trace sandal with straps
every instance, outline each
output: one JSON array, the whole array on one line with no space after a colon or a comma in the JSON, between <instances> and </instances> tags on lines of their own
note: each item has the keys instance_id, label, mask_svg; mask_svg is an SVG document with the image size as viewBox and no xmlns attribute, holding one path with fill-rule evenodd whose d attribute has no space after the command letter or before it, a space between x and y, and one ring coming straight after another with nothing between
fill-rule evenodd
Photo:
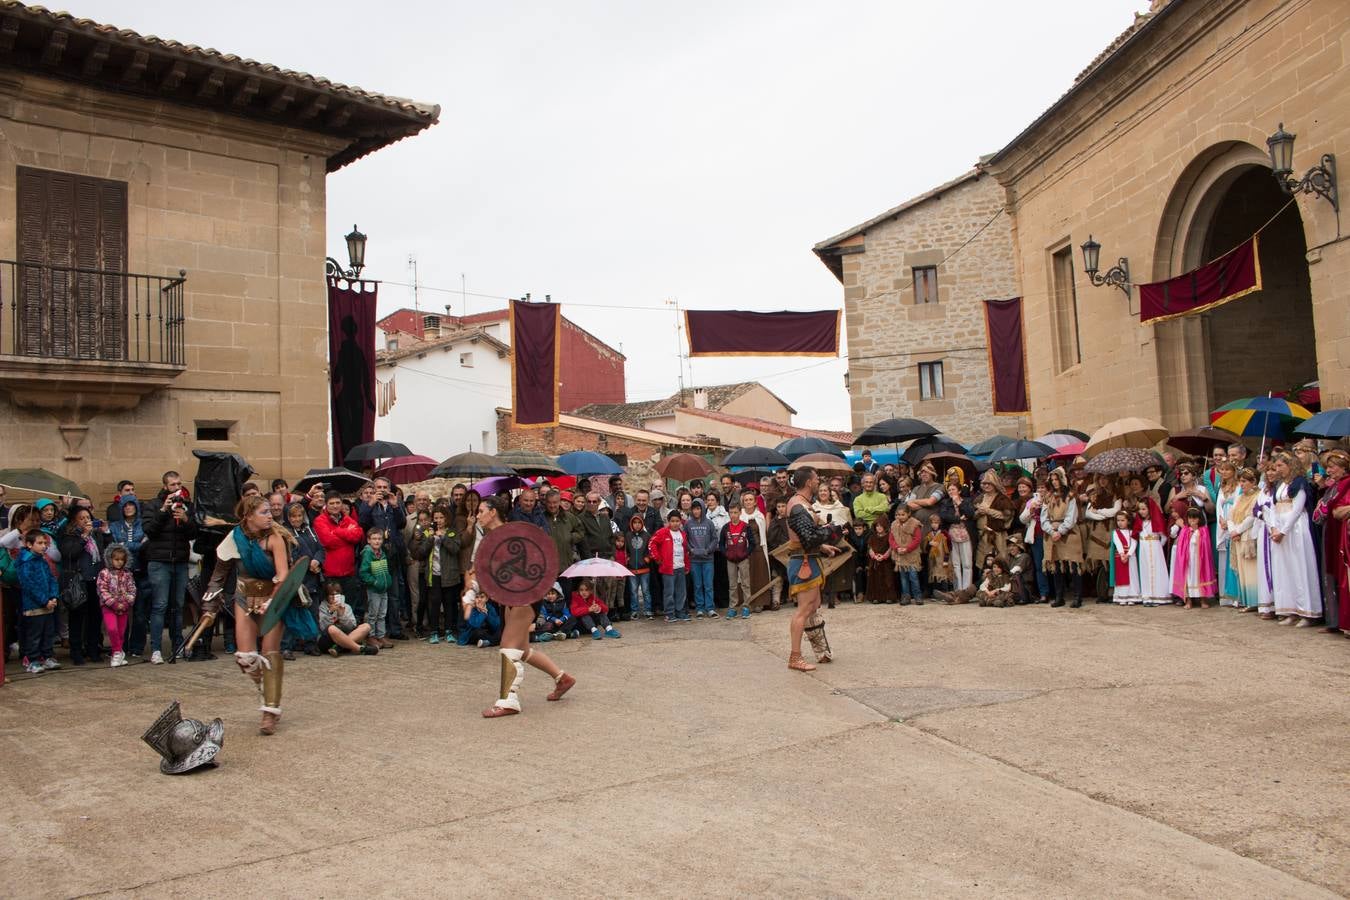
<instances>
[{"instance_id":1,"label":"sandal with straps","mask_svg":"<svg viewBox=\"0 0 1350 900\"><path fill-rule=\"evenodd\" d=\"M792 652L787 663L789 669L805 672L815 671L816 666L806 662L800 652Z\"/></svg>"}]
</instances>

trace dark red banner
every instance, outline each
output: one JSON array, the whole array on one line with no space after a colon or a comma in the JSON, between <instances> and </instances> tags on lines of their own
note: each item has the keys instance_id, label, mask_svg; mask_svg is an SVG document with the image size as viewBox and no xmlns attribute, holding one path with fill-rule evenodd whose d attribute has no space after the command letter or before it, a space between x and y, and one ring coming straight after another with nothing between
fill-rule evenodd
<instances>
[{"instance_id":1,"label":"dark red banner","mask_svg":"<svg viewBox=\"0 0 1350 900\"><path fill-rule=\"evenodd\" d=\"M561 335L561 306L549 303L529 303L511 300L512 392L515 427L527 428L556 426L558 421Z\"/></svg>"},{"instance_id":2,"label":"dark red banner","mask_svg":"<svg viewBox=\"0 0 1350 900\"><path fill-rule=\"evenodd\" d=\"M694 311L686 311L686 326L691 356L838 356L840 312L834 310L803 312Z\"/></svg>"},{"instance_id":3,"label":"dark red banner","mask_svg":"<svg viewBox=\"0 0 1350 900\"><path fill-rule=\"evenodd\" d=\"M1026 368L1021 298L985 301L985 321L987 334L989 363L994 413L1000 415L1019 415L1029 412L1029 395L1026 378Z\"/></svg>"},{"instance_id":4,"label":"dark red banner","mask_svg":"<svg viewBox=\"0 0 1350 900\"><path fill-rule=\"evenodd\" d=\"M375 336L377 282L331 278L328 278L329 354L333 465L342 467L346 455L353 446L373 440L375 416Z\"/></svg>"},{"instance_id":5,"label":"dark red banner","mask_svg":"<svg viewBox=\"0 0 1350 900\"><path fill-rule=\"evenodd\" d=\"M1141 323L1163 321L1181 316L1194 314L1241 297L1261 289L1258 238L1254 236L1225 255L1195 270L1160 282L1139 285Z\"/></svg>"}]
</instances>

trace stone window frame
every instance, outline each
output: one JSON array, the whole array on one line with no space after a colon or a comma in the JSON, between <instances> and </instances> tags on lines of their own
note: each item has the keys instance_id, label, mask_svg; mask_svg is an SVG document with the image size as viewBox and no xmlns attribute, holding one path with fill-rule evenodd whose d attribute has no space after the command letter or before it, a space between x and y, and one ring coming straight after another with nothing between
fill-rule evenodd
<instances>
[{"instance_id":1,"label":"stone window frame","mask_svg":"<svg viewBox=\"0 0 1350 900\"><path fill-rule=\"evenodd\" d=\"M916 265L911 268L911 274L914 297L913 301L915 305L937 305L940 301L939 276L937 265Z\"/></svg>"},{"instance_id":2,"label":"stone window frame","mask_svg":"<svg viewBox=\"0 0 1350 900\"><path fill-rule=\"evenodd\" d=\"M1079 313L1072 240L1065 238L1047 248L1047 282L1049 286L1050 314L1053 327L1051 331L1053 358L1056 373L1061 374L1076 368L1082 361L1081 318Z\"/></svg>"},{"instance_id":3,"label":"stone window frame","mask_svg":"<svg viewBox=\"0 0 1350 900\"><path fill-rule=\"evenodd\" d=\"M920 402L945 399L944 366L941 359L917 363L917 367L919 383L919 398Z\"/></svg>"}]
</instances>

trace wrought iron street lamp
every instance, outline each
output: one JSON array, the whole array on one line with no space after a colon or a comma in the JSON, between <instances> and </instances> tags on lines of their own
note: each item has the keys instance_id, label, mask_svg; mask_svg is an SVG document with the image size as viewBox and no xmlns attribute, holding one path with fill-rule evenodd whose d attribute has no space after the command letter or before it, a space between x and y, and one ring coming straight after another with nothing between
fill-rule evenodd
<instances>
[{"instance_id":1,"label":"wrought iron street lamp","mask_svg":"<svg viewBox=\"0 0 1350 900\"><path fill-rule=\"evenodd\" d=\"M338 261L331 257L327 257L325 263L325 272L327 276L351 279L359 279L361 271L364 267L364 258L367 236L359 231L355 224L352 231L345 236L350 265L350 269L344 269Z\"/></svg>"},{"instance_id":2,"label":"wrought iron street lamp","mask_svg":"<svg viewBox=\"0 0 1350 900\"><path fill-rule=\"evenodd\" d=\"M1335 157L1330 153L1322 155L1320 164L1309 169L1301 180L1293 177L1293 154L1296 135L1285 131L1281 122L1276 132L1266 139L1271 159L1272 173L1285 193L1292 195L1299 192L1315 194L1328 200L1335 210L1339 212Z\"/></svg>"},{"instance_id":3,"label":"wrought iron street lamp","mask_svg":"<svg viewBox=\"0 0 1350 900\"><path fill-rule=\"evenodd\" d=\"M1081 245L1085 272L1094 286L1113 285L1122 290L1128 298L1130 293L1130 286L1128 259L1124 257L1119 258L1116 265L1103 274L1099 274L1100 253L1101 245L1090 235L1088 241Z\"/></svg>"}]
</instances>

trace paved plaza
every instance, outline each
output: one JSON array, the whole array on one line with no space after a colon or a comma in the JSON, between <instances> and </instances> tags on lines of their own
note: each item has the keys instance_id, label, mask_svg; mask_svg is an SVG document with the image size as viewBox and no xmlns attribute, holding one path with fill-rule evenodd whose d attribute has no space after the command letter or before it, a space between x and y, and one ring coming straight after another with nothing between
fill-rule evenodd
<instances>
[{"instance_id":1,"label":"paved plaza","mask_svg":"<svg viewBox=\"0 0 1350 900\"><path fill-rule=\"evenodd\" d=\"M496 652L410 643L374 658L303 658L287 667L285 715L277 737L257 736L256 699L231 662L66 670L0 688L0 880L17 896L506 896L1085 896L1330 897L1350 886L1350 640L1275 626L1230 612L1090 606L1081 610L953 608L929 605L919 608L846 606L827 614L837 661L806 677L784 668L787 610L742 622L627 623L623 640L565 642L548 650L581 681L562 703L545 703L546 679L532 669L525 680L523 717L493 721L479 718L498 680ZM163 777L139 734L173 697L191 717L223 716L227 730L220 768L181 778Z\"/></svg>"}]
</instances>

